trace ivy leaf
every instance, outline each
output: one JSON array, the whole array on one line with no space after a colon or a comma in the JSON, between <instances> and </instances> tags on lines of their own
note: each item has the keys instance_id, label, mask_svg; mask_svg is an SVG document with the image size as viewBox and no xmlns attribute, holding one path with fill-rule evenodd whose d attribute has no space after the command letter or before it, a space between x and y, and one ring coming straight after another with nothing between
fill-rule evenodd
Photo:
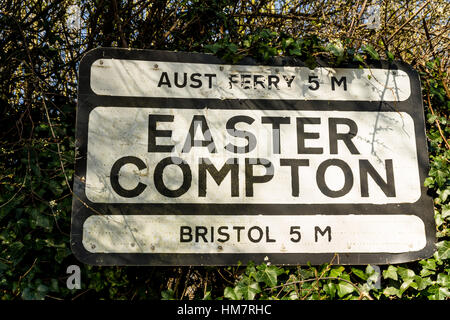
<instances>
[{"instance_id":1,"label":"ivy leaf","mask_svg":"<svg viewBox=\"0 0 450 320\"><path fill-rule=\"evenodd\" d=\"M254 300L256 294L260 293L261 291L260 287L258 282L254 281L250 281L247 279L243 280L245 281L240 281L236 287L234 291L235 291L236 295L240 300L241 297L247 300Z\"/></svg>"},{"instance_id":2,"label":"ivy leaf","mask_svg":"<svg viewBox=\"0 0 450 320\"><path fill-rule=\"evenodd\" d=\"M355 54L353 58L354 60L358 62L363 63L365 62L363 57L361 55L357 54Z\"/></svg>"},{"instance_id":3,"label":"ivy leaf","mask_svg":"<svg viewBox=\"0 0 450 320\"><path fill-rule=\"evenodd\" d=\"M388 287L383 290L383 294L386 296L391 296L395 295L399 297L401 297L401 296L398 289L394 287Z\"/></svg>"},{"instance_id":4,"label":"ivy leaf","mask_svg":"<svg viewBox=\"0 0 450 320\"><path fill-rule=\"evenodd\" d=\"M445 202L446 202L447 199L450 194L450 188L446 188L446 189L442 191L443 190L438 190L439 197L442 203ZM446 179L446 181L448 177L446 176L442 179Z\"/></svg>"},{"instance_id":5,"label":"ivy leaf","mask_svg":"<svg viewBox=\"0 0 450 320\"><path fill-rule=\"evenodd\" d=\"M257 267L258 271L255 275L255 277L256 281L260 282L264 282L268 287L272 287L277 285L277 278L282 272L283 274L283 270L277 267L272 265L268 266L264 263L264 264L260 265Z\"/></svg>"},{"instance_id":6,"label":"ivy leaf","mask_svg":"<svg viewBox=\"0 0 450 320\"><path fill-rule=\"evenodd\" d=\"M371 284L375 284L380 279L381 275L376 271L375 270L371 265L368 265L366 268L365 274L368 276L366 281Z\"/></svg>"},{"instance_id":7,"label":"ivy leaf","mask_svg":"<svg viewBox=\"0 0 450 320\"><path fill-rule=\"evenodd\" d=\"M419 276L415 276L414 278L414 282L417 284L417 288L416 289L420 291L424 290L424 289L433 284L433 282L429 277L423 278Z\"/></svg>"},{"instance_id":8,"label":"ivy leaf","mask_svg":"<svg viewBox=\"0 0 450 320\"><path fill-rule=\"evenodd\" d=\"M450 276L446 274L442 273L441 273L439 274L438 274L436 283L442 286L442 287L446 287L449 288L450 286Z\"/></svg>"},{"instance_id":9,"label":"ivy leaf","mask_svg":"<svg viewBox=\"0 0 450 320\"><path fill-rule=\"evenodd\" d=\"M442 218L446 219L446 218L450 216L450 205L445 205L443 206L442 207Z\"/></svg>"},{"instance_id":10,"label":"ivy leaf","mask_svg":"<svg viewBox=\"0 0 450 320\"><path fill-rule=\"evenodd\" d=\"M323 289L326 294L333 300L336 294L337 289L335 284L331 281L323 285Z\"/></svg>"},{"instance_id":11,"label":"ivy leaf","mask_svg":"<svg viewBox=\"0 0 450 320\"><path fill-rule=\"evenodd\" d=\"M431 300L444 300L450 297L450 293L448 288L442 287L440 287L436 285L432 286L427 289L427 293L429 293L428 299Z\"/></svg>"},{"instance_id":12,"label":"ivy leaf","mask_svg":"<svg viewBox=\"0 0 450 320\"><path fill-rule=\"evenodd\" d=\"M301 56L302 54L302 53L301 49L297 48L293 48L295 49L290 49L289 51L289 55L294 56Z\"/></svg>"},{"instance_id":13,"label":"ivy leaf","mask_svg":"<svg viewBox=\"0 0 450 320\"><path fill-rule=\"evenodd\" d=\"M449 259L450 257L450 241L445 240L440 242L439 241L436 245L437 249L437 256L442 260Z\"/></svg>"},{"instance_id":14,"label":"ivy leaf","mask_svg":"<svg viewBox=\"0 0 450 320\"><path fill-rule=\"evenodd\" d=\"M370 56L372 59L376 60L380 60L379 54L376 51L373 47L372 45L367 45L363 47L362 46L363 51L367 52Z\"/></svg>"},{"instance_id":15,"label":"ivy leaf","mask_svg":"<svg viewBox=\"0 0 450 320\"><path fill-rule=\"evenodd\" d=\"M169 290L165 290L161 292L162 300L174 300L173 294L174 296L174 291L171 289L167 289Z\"/></svg>"},{"instance_id":16,"label":"ivy leaf","mask_svg":"<svg viewBox=\"0 0 450 320\"><path fill-rule=\"evenodd\" d=\"M353 273L363 280L366 281L368 277L365 272L359 269L355 268L352 267L351 269Z\"/></svg>"},{"instance_id":17,"label":"ivy leaf","mask_svg":"<svg viewBox=\"0 0 450 320\"><path fill-rule=\"evenodd\" d=\"M354 291L355 289L352 285L346 282L340 281L338 284L337 288L338 296L341 298L350 293Z\"/></svg>"},{"instance_id":18,"label":"ivy leaf","mask_svg":"<svg viewBox=\"0 0 450 320\"><path fill-rule=\"evenodd\" d=\"M340 277L342 273L345 269L343 266L339 266L338 268L337 266L332 268L329 274L330 277Z\"/></svg>"},{"instance_id":19,"label":"ivy leaf","mask_svg":"<svg viewBox=\"0 0 450 320\"><path fill-rule=\"evenodd\" d=\"M386 51L386 54L389 61L393 61L394 60L394 56L390 51Z\"/></svg>"},{"instance_id":20,"label":"ivy leaf","mask_svg":"<svg viewBox=\"0 0 450 320\"><path fill-rule=\"evenodd\" d=\"M387 270L384 270L383 273L383 278L386 279L391 279L397 281L398 279L397 272L397 268L393 266L390 265Z\"/></svg>"},{"instance_id":21,"label":"ivy leaf","mask_svg":"<svg viewBox=\"0 0 450 320\"><path fill-rule=\"evenodd\" d=\"M399 267L397 271L398 275L400 275L400 276L404 281L412 279L415 275L415 274L413 270L401 267Z\"/></svg>"},{"instance_id":22,"label":"ivy leaf","mask_svg":"<svg viewBox=\"0 0 450 320\"><path fill-rule=\"evenodd\" d=\"M326 46L326 50L330 52L337 57L342 57L344 54L344 49L341 43L339 42L335 42L337 43L330 43Z\"/></svg>"},{"instance_id":23,"label":"ivy leaf","mask_svg":"<svg viewBox=\"0 0 450 320\"><path fill-rule=\"evenodd\" d=\"M230 287L226 287L224 291L224 297L229 299L232 300L238 300L242 297L241 296L239 297L237 293L234 289Z\"/></svg>"}]
</instances>

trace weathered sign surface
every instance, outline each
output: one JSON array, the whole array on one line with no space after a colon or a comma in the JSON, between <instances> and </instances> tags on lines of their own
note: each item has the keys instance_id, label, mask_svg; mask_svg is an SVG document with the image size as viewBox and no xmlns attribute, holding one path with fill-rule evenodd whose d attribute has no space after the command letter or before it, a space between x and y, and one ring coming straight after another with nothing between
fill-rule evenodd
<instances>
[{"instance_id":1,"label":"weathered sign surface","mask_svg":"<svg viewBox=\"0 0 450 320\"><path fill-rule=\"evenodd\" d=\"M212 55L142 50L99 48L86 54L80 64L76 138L77 152L72 221L72 250L82 262L99 265L227 265L267 259L276 264L328 263L336 254L335 264L377 264L410 261L431 255L434 249L434 225L432 201L422 184L429 170L420 82L417 74L406 64L381 62L379 66L331 68L324 66L311 70L292 58L278 58L270 65L258 65L249 59L239 65L227 65Z\"/></svg>"}]
</instances>

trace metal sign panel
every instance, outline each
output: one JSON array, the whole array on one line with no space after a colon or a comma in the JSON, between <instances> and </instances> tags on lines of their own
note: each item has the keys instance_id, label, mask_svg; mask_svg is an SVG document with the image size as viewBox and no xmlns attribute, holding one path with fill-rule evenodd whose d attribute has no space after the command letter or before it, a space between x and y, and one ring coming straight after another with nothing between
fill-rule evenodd
<instances>
[{"instance_id":1,"label":"metal sign panel","mask_svg":"<svg viewBox=\"0 0 450 320\"><path fill-rule=\"evenodd\" d=\"M311 70L294 58L278 58L270 65L259 65L248 59L238 65L228 65L212 55L158 51L99 48L87 53L80 63L76 137L77 152L74 189L71 243L74 254L83 262L96 265L229 265L267 259L276 264L328 263L335 255L339 264L377 264L406 262L430 256L434 250L435 235L432 202L422 184L428 172L428 158L419 75L409 66L398 62L390 64L385 62L363 68L349 66L338 68L324 66Z\"/></svg>"}]
</instances>

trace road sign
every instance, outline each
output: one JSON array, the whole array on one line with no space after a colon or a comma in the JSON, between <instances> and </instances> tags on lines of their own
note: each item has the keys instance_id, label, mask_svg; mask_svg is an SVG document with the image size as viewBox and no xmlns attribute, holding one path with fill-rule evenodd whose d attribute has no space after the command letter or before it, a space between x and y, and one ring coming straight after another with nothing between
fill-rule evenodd
<instances>
[{"instance_id":1,"label":"road sign","mask_svg":"<svg viewBox=\"0 0 450 320\"><path fill-rule=\"evenodd\" d=\"M158 51L99 48L87 53L80 63L76 137L76 159L71 240L73 253L83 262L96 265L230 265L267 259L276 264L328 263L335 255L338 264L376 264L405 262L430 256L434 250L434 225L432 201L422 183L428 172L428 158L419 75L407 64L382 62L363 68L348 66L336 68L321 66L311 70L294 58L277 58L269 65L260 65L249 59L238 65L228 65L212 55Z\"/></svg>"}]
</instances>

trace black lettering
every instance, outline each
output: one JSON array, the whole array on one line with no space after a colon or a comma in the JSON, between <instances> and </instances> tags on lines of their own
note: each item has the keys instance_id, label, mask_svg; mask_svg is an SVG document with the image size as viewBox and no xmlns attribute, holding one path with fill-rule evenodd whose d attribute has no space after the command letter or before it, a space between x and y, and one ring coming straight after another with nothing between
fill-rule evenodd
<instances>
[{"instance_id":1,"label":"black lettering","mask_svg":"<svg viewBox=\"0 0 450 320\"><path fill-rule=\"evenodd\" d=\"M262 88L265 88L264 84L264 79L266 78L262 75L254 75L254 85L253 83L254 89L258 89L257 88L258 83ZM258 80L258 78L262 78L263 80Z\"/></svg>"},{"instance_id":2,"label":"black lettering","mask_svg":"<svg viewBox=\"0 0 450 320\"><path fill-rule=\"evenodd\" d=\"M205 158L200 158L199 169L199 180L198 191L200 197L205 197L207 188L206 182L207 180L206 173L207 171L217 184L220 185L230 171L231 173L231 197L239 197L239 174L238 159L228 159L219 171L216 168L209 159Z\"/></svg>"},{"instance_id":3,"label":"black lettering","mask_svg":"<svg viewBox=\"0 0 450 320\"><path fill-rule=\"evenodd\" d=\"M273 178L274 174L274 166L269 160L260 158L253 159L245 158L245 188L247 197L253 197L254 193L253 184L258 183L265 183L269 181ZM253 166L262 164L266 169L266 174L259 176L254 176L253 171Z\"/></svg>"},{"instance_id":4,"label":"black lettering","mask_svg":"<svg viewBox=\"0 0 450 320\"><path fill-rule=\"evenodd\" d=\"M249 89L252 87L249 85L251 82L251 75L247 74L242 74L241 77L241 87L244 89Z\"/></svg>"},{"instance_id":5,"label":"black lettering","mask_svg":"<svg viewBox=\"0 0 450 320\"><path fill-rule=\"evenodd\" d=\"M276 75L269 75L268 78L268 89L272 89L272 85L273 85L279 90L278 84L280 80L278 76Z\"/></svg>"},{"instance_id":6,"label":"black lettering","mask_svg":"<svg viewBox=\"0 0 450 320\"><path fill-rule=\"evenodd\" d=\"M321 122L320 118L309 118L297 117L297 149L298 154L323 154L323 148L311 147L309 148L305 147L305 139L318 139L321 135L317 132L305 132L304 124L320 124Z\"/></svg>"},{"instance_id":7,"label":"black lettering","mask_svg":"<svg viewBox=\"0 0 450 320\"><path fill-rule=\"evenodd\" d=\"M272 243L277 241L275 239L271 239L270 237L269 228L270 227L266 226L266 242L268 243Z\"/></svg>"},{"instance_id":8,"label":"black lettering","mask_svg":"<svg viewBox=\"0 0 450 320\"><path fill-rule=\"evenodd\" d=\"M185 87L187 83L187 73L183 73L183 81L180 85L178 82L179 78L178 80L178 72L175 72L174 75L174 83L176 87L181 88Z\"/></svg>"},{"instance_id":9,"label":"black lettering","mask_svg":"<svg viewBox=\"0 0 450 320\"><path fill-rule=\"evenodd\" d=\"M290 235L296 235L296 237L291 237L290 240L295 243L297 243L301 241L301 237L300 226L291 226L290 229Z\"/></svg>"},{"instance_id":10,"label":"black lettering","mask_svg":"<svg viewBox=\"0 0 450 320\"><path fill-rule=\"evenodd\" d=\"M208 230L206 227L202 226L196 226L195 231L195 242L199 242L199 239L202 238L203 240L203 242L207 243L206 235Z\"/></svg>"},{"instance_id":11,"label":"black lettering","mask_svg":"<svg viewBox=\"0 0 450 320\"><path fill-rule=\"evenodd\" d=\"M283 76L283 77L287 84L288 88L291 88L291 85L295 77L293 74L290 78L288 76L284 75Z\"/></svg>"},{"instance_id":12,"label":"black lettering","mask_svg":"<svg viewBox=\"0 0 450 320\"><path fill-rule=\"evenodd\" d=\"M254 227L249 228L248 233L248 237L251 242L256 243L260 242L263 236L263 231L260 227L256 226L252 226ZM258 234L256 238L253 238L252 233L253 230L256 230Z\"/></svg>"},{"instance_id":13,"label":"black lettering","mask_svg":"<svg viewBox=\"0 0 450 320\"><path fill-rule=\"evenodd\" d=\"M272 130L273 150L274 154L280 154L281 152L280 130L280 125L283 124L290 124L290 118L288 117L262 117L261 119L263 124L272 124Z\"/></svg>"},{"instance_id":14,"label":"black lettering","mask_svg":"<svg viewBox=\"0 0 450 320\"><path fill-rule=\"evenodd\" d=\"M162 72L160 79L157 86L160 87L163 85L167 85L170 89L171 87L171 85L167 72Z\"/></svg>"},{"instance_id":15,"label":"black lettering","mask_svg":"<svg viewBox=\"0 0 450 320\"><path fill-rule=\"evenodd\" d=\"M325 230L321 230L321 228L317 226L315 226L315 242L318 242L318 235L325 236L326 233L328 233L328 242L331 242L332 237L331 232L331 227L329 226L326 227Z\"/></svg>"},{"instance_id":16,"label":"black lettering","mask_svg":"<svg viewBox=\"0 0 450 320\"><path fill-rule=\"evenodd\" d=\"M122 187L119 183L119 173L121 168L126 164L133 164L140 170L147 168L146 164L140 159L136 157L132 156L127 156L119 159L113 164L110 174L110 182L113 189L119 196L127 198L131 198L139 196L143 192L147 186L139 181L138 185L133 189L129 190Z\"/></svg>"},{"instance_id":17,"label":"black lettering","mask_svg":"<svg viewBox=\"0 0 450 320\"><path fill-rule=\"evenodd\" d=\"M346 118L329 118L329 134L330 150L330 154L337 154L338 150L337 141L342 140L352 154L360 154L359 152L351 140L357 135L358 129L357 124L353 120ZM349 129L348 133L337 133L337 124L341 124L348 125Z\"/></svg>"},{"instance_id":18,"label":"black lettering","mask_svg":"<svg viewBox=\"0 0 450 320\"><path fill-rule=\"evenodd\" d=\"M208 88L211 89L212 87L212 80L215 76L216 78L216 74L204 74L204 76L208 78Z\"/></svg>"},{"instance_id":19,"label":"black lettering","mask_svg":"<svg viewBox=\"0 0 450 320\"><path fill-rule=\"evenodd\" d=\"M246 228L243 226L233 226L233 230L236 230L237 232L237 242L240 242L240 232Z\"/></svg>"},{"instance_id":20,"label":"black lettering","mask_svg":"<svg viewBox=\"0 0 450 320\"><path fill-rule=\"evenodd\" d=\"M343 85L344 91L347 91L347 86L346 77L344 76L338 81L336 77L332 76L331 79L331 84L333 92L335 89L335 84L337 84L337 86L341 86L342 83Z\"/></svg>"},{"instance_id":21,"label":"black lettering","mask_svg":"<svg viewBox=\"0 0 450 320\"><path fill-rule=\"evenodd\" d=\"M392 159L385 160L386 176L386 181L381 177L368 160L359 160L360 174L361 196L364 197L369 197L368 182L368 176L370 175L372 178L381 189L387 197L395 197L396 195L394 176L393 169L393 164Z\"/></svg>"},{"instance_id":22,"label":"black lettering","mask_svg":"<svg viewBox=\"0 0 450 320\"><path fill-rule=\"evenodd\" d=\"M234 116L227 121L226 126L227 131L231 136L236 137L243 138L247 140L247 145L243 147L239 147L234 145L230 143L225 146L225 149L231 152L236 153L248 153L256 148L256 137L251 133L247 131L241 130L237 130L235 127L237 123L242 122L249 124L252 124L255 120L248 116Z\"/></svg>"},{"instance_id":23,"label":"black lettering","mask_svg":"<svg viewBox=\"0 0 450 320\"><path fill-rule=\"evenodd\" d=\"M191 123L188 135L186 138L185 143L182 150L183 153L187 153L190 152L191 148L200 146L201 147L207 147L210 153L217 153L215 146L211 133L206 120L205 116L201 115L194 115ZM200 126L202 132L205 139L203 140L195 140L196 131L198 126Z\"/></svg>"},{"instance_id":24,"label":"black lettering","mask_svg":"<svg viewBox=\"0 0 450 320\"><path fill-rule=\"evenodd\" d=\"M175 198L179 197L188 191L191 185L192 181L192 174L189 165L185 161L180 158L176 157L168 157L161 160L156 166L154 172L154 182L155 186L159 193L167 197ZM169 165L177 165L182 171L183 176L183 180L182 184L178 189L174 190L168 189L164 183L163 178L164 169Z\"/></svg>"},{"instance_id":25,"label":"black lettering","mask_svg":"<svg viewBox=\"0 0 450 320\"><path fill-rule=\"evenodd\" d=\"M225 237L224 239L222 238L217 239L218 242L223 242L221 243L229 241L230 237L229 233L222 232L222 230L228 230L228 227L226 226L222 226L218 228L218 233L220 236L224 236Z\"/></svg>"},{"instance_id":26,"label":"black lettering","mask_svg":"<svg viewBox=\"0 0 450 320\"><path fill-rule=\"evenodd\" d=\"M233 83L236 84L238 83L238 80L233 78L236 78L240 75L236 74L230 74L228 80L229 78L229 89L232 89L233 85Z\"/></svg>"},{"instance_id":27,"label":"black lettering","mask_svg":"<svg viewBox=\"0 0 450 320\"><path fill-rule=\"evenodd\" d=\"M192 228L189 226L180 226L180 242L191 242L193 238L192 235Z\"/></svg>"},{"instance_id":28,"label":"black lettering","mask_svg":"<svg viewBox=\"0 0 450 320\"><path fill-rule=\"evenodd\" d=\"M338 159L328 159L320 164L317 170L316 177L317 184L321 192L325 195L332 198L342 197L350 191L353 185L353 175L351 169L347 163L342 160ZM329 189L325 181L324 175L329 166L336 166L340 168L344 173L345 180L344 185L341 189L336 191Z\"/></svg>"},{"instance_id":29,"label":"black lettering","mask_svg":"<svg viewBox=\"0 0 450 320\"><path fill-rule=\"evenodd\" d=\"M297 197L299 196L299 166L309 166L309 160L307 159L280 159L280 166L290 166L291 168L291 182L292 196Z\"/></svg>"},{"instance_id":30,"label":"black lettering","mask_svg":"<svg viewBox=\"0 0 450 320\"><path fill-rule=\"evenodd\" d=\"M171 115L167 115L151 114L149 116L149 123L148 146L148 152L172 152L175 146L171 145L156 145L156 137L171 137L172 131L170 130L156 130L157 122L173 122L175 116Z\"/></svg>"},{"instance_id":31,"label":"black lettering","mask_svg":"<svg viewBox=\"0 0 450 320\"><path fill-rule=\"evenodd\" d=\"M314 83L315 86L311 86L311 85L308 87L309 89L314 91L319 89L320 85L319 81L317 80L319 77L314 75L310 75L308 78L308 82L310 83Z\"/></svg>"},{"instance_id":32,"label":"black lettering","mask_svg":"<svg viewBox=\"0 0 450 320\"><path fill-rule=\"evenodd\" d=\"M192 88L200 88L202 85L202 81L197 77L201 77L201 74L199 73L192 73L190 77L191 82L192 82L196 83L197 84L193 84L191 83L190 86Z\"/></svg>"}]
</instances>

